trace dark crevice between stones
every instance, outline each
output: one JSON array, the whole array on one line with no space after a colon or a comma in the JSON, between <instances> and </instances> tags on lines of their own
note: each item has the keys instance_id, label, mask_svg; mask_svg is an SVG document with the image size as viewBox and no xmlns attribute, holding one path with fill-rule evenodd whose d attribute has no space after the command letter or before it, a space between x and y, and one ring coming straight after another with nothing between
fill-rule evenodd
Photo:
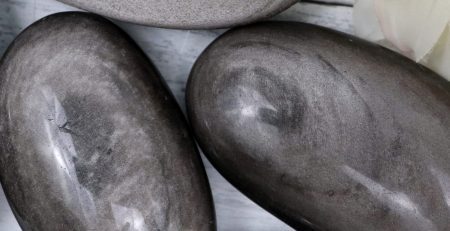
<instances>
[{"instance_id":1,"label":"dark crevice between stones","mask_svg":"<svg viewBox=\"0 0 450 231\"><path fill-rule=\"evenodd\" d=\"M335 2L328 2L317 0L301 0L303 1L298 1L302 3L307 3L323 5L334 6L351 7L353 7L353 4L349 3Z\"/></svg>"}]
</instances>

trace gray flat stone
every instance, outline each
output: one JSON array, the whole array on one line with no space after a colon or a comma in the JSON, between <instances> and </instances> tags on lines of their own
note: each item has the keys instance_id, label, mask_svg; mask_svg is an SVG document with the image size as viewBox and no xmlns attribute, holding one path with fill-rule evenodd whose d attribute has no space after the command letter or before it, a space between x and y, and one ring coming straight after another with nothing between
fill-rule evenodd
<instances>
[{"instance_id":1,"label":"gray flat stone","mask_svg":"<svg viewBox=\"0 0 450 231\"><path fill-rule=\"evenodd\" d=\"M263 0L253 1L231 0L126 0L113 0L109 1L87 0L57 0L98 14L120 20L151 26L172 28L187 29L223 28L247 23L272 16L278 13L297 2L296 0Z\"/></svg>"},{"instance_id":2,"label":"gray flat stone","mask_svg":"<svg viewBox=\"0 0 450 231\"><path fill-rule=\"evenodd\" d=\"M212 200L203 167L193 141L187 129L182 113L149 60L128 36L116 26L101 17L85 13L63 13L50 16L35 23L25 30L10 46L0 64L0 179L8 199L23 230L215 230L215 225Z\"/></svg>"},{"instance_id":3,"label":"gray flat stone","mask_svg":"<svg viewBox=\"0 0 450 231\"><path fill-rule=\"evenodd\" d=\"M200 56L191 73L187 91L188 114L201 147L216 168L239 189L256 202L297 229L347 231L351 230L442 231L450 230L450 83L423 67L391 51L347 35L319 27L301 23L271 22L244 27L225 33Z\"/></svg>"}]
</instances>

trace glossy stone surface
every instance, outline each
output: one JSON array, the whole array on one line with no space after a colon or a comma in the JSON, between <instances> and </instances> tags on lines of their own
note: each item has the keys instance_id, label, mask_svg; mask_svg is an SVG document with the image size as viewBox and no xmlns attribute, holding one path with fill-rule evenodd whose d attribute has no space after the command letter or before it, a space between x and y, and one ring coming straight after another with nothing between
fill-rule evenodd
<instances>
[{"instance_id":1,"label":"glossy stone surface","mask_svg":"<svg viewBox=\"0 0 450 231\"><path fill-rule=\"evenodd\" d=\"M161 27L188 29L222 28L247 23L272 16L278 13L297 2L296 0L261 0L253 1L231 0L126 0L112 0L108 1L90 0L57 0L65 3L99 14L116 19L145 25Z\"/></svg>"},{"instance_id":2,"label":"glossy stone surface","mask_svg":"<svg viewBox=\"0 0 450 231\"><path fill-rule=\"evenodd\" d=\"M187 90L188 113L197 138L205 154L226 178L252 199L297 229L332 230L338 231L365 230L446 231L450 228L450 83L423 67L386 49L334 31L302 23L270 22L239 28L226 33L216 41L201 55L192 71Z\"/></svg>"},{"instance_id":3,"label":"glossy stone surface","mask_svg":"<svg viewBox=\"0 0 450 231\"><path fill-rule=\"evenodd\" d=\"M0 66L0 179L22 229L27 230L215 230L214 214L209 188L200 159L187 129L182 113L149 60L131 39L115 25L100 17L84 13L63 13L50 16L35 23L25 30L11 45L2 60Z\"/></svg>"}]
</instances>

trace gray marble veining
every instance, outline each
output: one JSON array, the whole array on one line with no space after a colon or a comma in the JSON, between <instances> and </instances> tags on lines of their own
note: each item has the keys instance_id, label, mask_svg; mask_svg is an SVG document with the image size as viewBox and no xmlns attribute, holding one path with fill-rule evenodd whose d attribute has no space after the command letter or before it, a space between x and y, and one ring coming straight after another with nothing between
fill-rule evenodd
<instances>
[{"instance_id":1,"label":"gray marble veining","mask_svg":"<svg viewBox=\"0 0 450 231\"><path fill-rule=\"evenodd\" d=\"M192 70L187 89L188 114L199 144L209 159L224 177L253 200L295 228L304 229L344 231L353 230L378 231L446 231L450 229L450 83L429 70L389 50L332 30L307 24L282 22L265 22L228 31L216 40L199 58Z\"/></svg>"},{"instance_id":2,"label":"gray marble veining","mask_svg":"<svg viewBox=\"0 0 450 231\"><path fill-rule=\"evenodd\" d=\"M270 17L284 10L295 3L297 0L263 0L253 1L231 0L186 0L182 1L176 0L117 0L103 1L81 0L58 0L68 4L115 19L146 25L159 27L189 29L223 28L255 21L259 19Z\"/></svg>"},{"instance_id":3,"label":"gray marble veining","mask_svg":"<svg viewBox=\"0 0 450 231\"><path fill-rule=\"evenodd\" d=\"M5 195L1 185L0 186L0 230L15 231L19 231L21 230L12 212Z\"/></svg>"},{"instance_id":4,"label":"gray marble veining","mask_svg":"<svg viewBox=\"0 0 450 231\"><path fill-rule=\"evenodd\" d=\"M211 195L206 176L193 140L188 131L183 114L146 56L132 40L119 28L105 19L91 14L78 12L51 15L31 25L13 42L0 62L0 179L20 225L25 230L133 230L137 231L158 230L215 230L215 221Z\"/></svg>"}]
</instances>

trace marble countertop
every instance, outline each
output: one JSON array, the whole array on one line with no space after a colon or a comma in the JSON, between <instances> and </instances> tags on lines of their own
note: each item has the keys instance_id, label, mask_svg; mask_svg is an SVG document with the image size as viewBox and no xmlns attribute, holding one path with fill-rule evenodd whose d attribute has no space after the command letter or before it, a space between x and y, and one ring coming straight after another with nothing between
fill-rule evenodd
<instances>
[{"instance_id":1,"label":"marble countertop","mask_svg":"<svg viewBox=\"0 0 450 231\"><path fill-rule=\"evenodd\" d=\"M114 21L121 27L130 34L151 59L159 70L169 86L183 110L185 109L184 101L185 87L190 70L193 64L202 51L216 38L226 30L179 30L155 28ZM293 230L291 228L255 204L232 186L215 170L207 160L203 158L213 193L215 203L218 231L255 230L261 231L268 230ZM53 0L1 0L0 5L0 54L4 53L8 46L21 31L35 21L47 15L58 12L80 10ZM344 0L336 1L324 0L322 1L306 1L296 4L271 20L283 20L307 22L324 26L352 34L352 0ZM4 194L0 186L0 230L16 231L20 229L8 205Z\"/></svg>"}]
</instances>

